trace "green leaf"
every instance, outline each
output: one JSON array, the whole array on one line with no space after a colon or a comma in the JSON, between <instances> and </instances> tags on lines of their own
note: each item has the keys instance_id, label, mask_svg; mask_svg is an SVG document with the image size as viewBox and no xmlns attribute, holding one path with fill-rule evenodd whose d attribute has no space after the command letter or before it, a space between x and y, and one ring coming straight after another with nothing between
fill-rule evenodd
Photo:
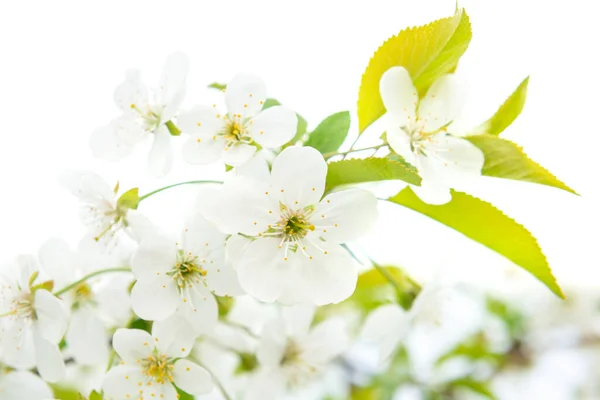
<instances>
[{"instance_id":1,"label":"green leaf","mask_svg":"<svg viewBox=\"0 0 600 400\"><path fill-rule=\"evenodd\" d=\"M172 136L180 136L181 134L181 130L170 120L165 123L165 125Z\"/></svg>"},{"instance_id":2,"label":"green leaf","mask_svg":"<svg viewBox=\"0 0 600 400\"><path fill-rule=\"evenodd\" d=\"M180 400L194 400L194 396L191 395L176 387L177 393L177 399Z\"/></svg>"},{"instance_id":3,"label":"green leaf","mask_svg":"<svg viewBox=\"0 0 600 400\"><path fill-rule=\"evenodd\" d=\"M464 137L480 149L484 153L485 161L481 174L487 176L531 182L554 187L576 194L576 192L558 179L547 170L528 157L519 146L512 142L496 136L483 134Z\"/></svg>"},{"instance_id":4,"label":"green leaf","mask_svg":"<svg viewBox=\"0 0 600 400\"><path fill-rule=\"evenodd\" d=\"M477 381L470 378L463 378L450 382L450 385L454 387L463 387L468 389L491 400L495 400L497 398L494 394L490 389L487 383Z\"/></svg>"},{"instance_id":5,"label":"green leaf","mask_svg":"<svg viewBox=\"0 0 600 400\"><path fill-rule=\"evenodd\" d=\"M369 311L374 309L384 304L388 304L392 302L398 302L404 309L409 309L412 303L420 291L420 286L414 281L403 271L399 268L391 266L380 266L379 268L366 271L360 274L357 281L356 289L350 299L364 310Z\"/></svg>"},{"instance_id":6,"label":"green leaf","mask_svg":"<svg viewBox=\"0 0 600 400\"><path fill-rule=\"evenodd\" d=\"M102 400L103 398L103 396L99 393L95 391L93 391L90 395L89 400Z\"/></svg>"},{"instance_id":7,"label":"green leaf","mask_svg":"<svg viewBox=\"0 0 600 400\"><path fill-rule=\"evenodd\" d=\"M222 83L214 82L210 84L209 83L208 88L211 88L221 90L225 90L227 85Z\"/></svg>"},{"instance_id":8,"label":"green leaf","mask_svg":"<svg viewBox=\"0 0 600 400\"><path fill-rule=\"evenodd\" d=\"M514 121L520 114L525 104L527 93L529 77L526 77L515 90L500 107L493 116L474 130L479 133L485 133L493 135L498 135L514 122Z\"/></svg>"},{"instance_id":9,"label":"green leaf","mask_svg":"<svg viewBox=\"0 0 600 400\"><path fill-rule=\"evenodd\" d=\"M349 184L378 181L391 180L401 180L414 185L420 185L421 179L412 165L402 161L397 161L386 158L375 158L372 157L363 159L351 159L332 162L328 164L327 184L327 188L331 189L337 186Z\"/></svg>"},{"instance_id":10,"label":"green leaf","mask_svg":"<svg viewBox=\"0 0 600 400\"><path fill-rule=\"evenodd\" d=\"M310 134L307 141L305 142L305 146L311 146L318 150L323 154L337 151L344 141L345 140L350 128L350 113L347 111L342 111L331 115L324 119Z\"/></svg>"},{"instance_id":11,"label":"green leaf","mask_svg":"<svg viewBox=\"0 0 600 400\"><path fill-rule=\"evenodd\" d=\"M274 106L282 105L281 104L278 100L271 98L267 98L264 103L262 109L264 110Z\"/></svg>"},{"instance_id":12,"label":"green leaf","mask_svg":"<svg viewBox=\"0 0 600 400\"><path fill-rule=\"evenodd\" d=\"M51 387L55 398L59 400L80 400L81 398L79 391L71 388L65 387L60 385L52 384Z\"/></svg>"},{"instance_id":13,"label":"green leaf","mask_svg":"<svg viewBox=\"0 0 600 400\"><path fill-rule=\"evenodd\" d=\"M454 16L438 20L424 26L409 28L390 38L376 51L363 74L359 91L358 108L359 132L363 132L367 127L385 113L385 109L379 93L379 83L382 76L389 68L396 66L401 66L407 69L411 76L414 84L420 95L424 95L433 82L442 75L454 71L460 58L467 48L472 36L470 21L464 9L458 9Z\"/></svg>"},{"instance_id":14,"label":"green leaf","mask_svg":"<svg viewBox=\"0 0 600 400\"><path fill-rule=\"evenodd\" d=\"M133 188L122 194L117 201L117 207L123 209L137 209L139 202L139 188Z\"/></svg>"},{"instance_id":15,"label":"green leaf","mask_svg":"<svg viewBox=\"0 0 600 400\"><path fill-rule=\"evenodd\" d=\"M443 205L433 205L427 204L420 200L410 188L406 188L388 200L425 215L461 233L467 237L499 253L531 273L559 297L564 298L564 294L560 288L536 239L522 226L489 203L464 193L453 191L451 201Z\"/></svg>"}]
</instances>

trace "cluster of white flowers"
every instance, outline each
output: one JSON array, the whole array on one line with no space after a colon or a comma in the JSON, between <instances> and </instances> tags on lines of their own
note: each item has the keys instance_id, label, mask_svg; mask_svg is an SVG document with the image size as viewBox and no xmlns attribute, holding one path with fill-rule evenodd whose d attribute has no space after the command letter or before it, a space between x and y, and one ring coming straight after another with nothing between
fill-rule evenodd
<instances>
[{"instance_id":1,"label":"cluster of white flowers","mask_svg":"<svg viewBox=\"0 0 600 400\"><path fill-rule=\"evenodd\" d=\"M364 236L374 225L378 216L376 195L367 190L352 188L332 191L327 186L328 163L318 150L292 143L298 123L296 113L282 106L264 107L267 97L264 83L254 75L239 74L223 89L227 111L221 113L216 106L197 106L182 112L188 69L187 57L179 53L169 56L158 86L152 90L145 87L137 70L127 72L125 81L116 88L114 99L122 114L92 134L90 144L95 157L115 162L129 155L137 144L149 137L153 142L147 163L152 176L167 175L173 163L173 143L182 135L187 137L182 144L183 160L191 164L208 164L219 160L235 170L216 191L205 192L199 208L191 210L179 237L174 239L140 213L137 188L122 192L92 172L69 172L61 176L62 183L81 203L81 218L88 230L75 252L64 241L54 238L43 245L36 256L18 256L16 263L0 270L0 397L4 400L41 400L54 397L47 383L69 382L71 366L102 369L108 364L107 373L82 390L87 399L92 388L108 400L176 399L181 391L195 396L213 392L225 398L282 399L288 392L324 379L334 361L350 347L350 322L341 318L315 314L315 307L339 303L349 298L356 288L359 266L346 244ZM450 135L446 129L457 113L456 82L452 74L439 78L420 102L407 70L396 66L383 75L380 92L386 108L387 140L392 150L416 167L424 183L414 190L426 201L438 204L449 201L449 190L457 181L481 174L483 154L468 141ZM368 319L365 336L382 342L384 356L390 356L420 305L409 316L393 305L378 310ZM211 343L246 360L249 381L234 384L224 388L221 361L209 358L203 349ZM248 302L252 298L271 305L272 316L253 328L253 321L237 322L230 301Z\"/></svg>"}]
</instances>

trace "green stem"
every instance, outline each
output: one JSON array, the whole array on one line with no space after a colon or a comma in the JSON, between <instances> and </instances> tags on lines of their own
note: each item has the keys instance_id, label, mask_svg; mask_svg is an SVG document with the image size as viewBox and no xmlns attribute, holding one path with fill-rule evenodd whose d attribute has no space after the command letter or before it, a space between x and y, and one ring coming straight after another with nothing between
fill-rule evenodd
<instances>
[{"instance_id":1,"label":"green stem","mask_svg":"<svg viewBox=\"0 0 600 400\"><path fill-rule=\"evenodd\" d=\"M17 314L15 310L12 311L6 312L7 313L0 314L0 318L6 317L9 316Z\"/></svg>"},{"instance_id":2,"label":"green stem","mask_svg":"<svg viewBox=\"0 0 600 400\"><path fill-rule=\"evenodd\" d=\"M352 143L349 150L344 154L343 159L345 159L348 153L352 151L357 143L361 136L360 134L359 134Z\"/></svg>"},{"instance_id":3,"label":"green stem","mask_svg":"<svg viewBox=\"0 0 600 400\"><path fill-rule=\"evenodd\" d=\"M108 273L117 272L131 272L131 269L128 267L118 267L114 268L111 268L99 270L93 272L87 275L75 282L55 292L53 295L58 296L65 293L81 284L90 279L96 276Z\"/></svg>"},{"instance_id":4,"label":"green stem","mask_svg":"<svg viewBox=\"0 0 600 400\"><path fill-rule=\"evenodd\" d=\"M352 148L347 151L343 152L334 152L326 153L322 156L326 159L330 158L334 156L341 155L345 156L351 153L363 151L368 150L377 150L383 147L387 147L387 144L379 144L381 145L372 146L358 149L354 149Z\"/></svg>"},{"instance_id":5,"label":"green stem","mask_svg":"<svg viewBox=\"0 0 600 400\"><path fill-rule=\"evenodd\" d=\"M174 184L163 187L148 193L144 195L139 197L138 203L147 198L155 194L168 189L179 186L183 185L194 184L220 184L224 183L222 181L210 180L196 180L192 181L187 181Z\"/></svg>"}]
</instances>

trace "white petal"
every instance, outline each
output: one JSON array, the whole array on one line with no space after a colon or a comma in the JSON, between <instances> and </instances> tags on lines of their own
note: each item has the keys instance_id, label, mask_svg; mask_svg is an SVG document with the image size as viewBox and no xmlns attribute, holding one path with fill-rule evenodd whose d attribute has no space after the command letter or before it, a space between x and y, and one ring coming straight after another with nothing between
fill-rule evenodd
<instances>
[{"instance_id":1,"label":"white petal","mask_svg":"<svg viewBox=\"0 0 600 400\"><path fill-rule=\"evenodd\" d=\"M0 392L3 400L47 400L53 398L52 390L39 376L27 371L14 371L0 377Z\"/></svg>"},{"instance_id":2,"label":"white petal","mask_svg":"<svg viewBox=\"0 0 600 400\"><path fill-rule=\"evenodd\" d=\"M209 290L219 296L228 296L232 297L241 295L245 293L239 284L239 280L236 271L229 265L221 264L217 265L213 264L208 264L204 267L207 272L205 277L205 281Z\"/></svg>"},{"instance_id":3,"label":"white petal","mask_svg":"<svg viewBox=\"0 0 600 400\"><path fill-rule=\"evenodd\" d=\"M118 329L113 336L113 348L123 361L127 363L134 364L143 359L151 355L155 346L153 338L148 332L137 329Z\"/></svg>"},{"instance_id":4,"label":"white petal","mask_svg":"<svg viewBox=\"0 0 600 400\"><path fill-rule=\"evenodd\" d=\"M113 199L114 195L112 188L99 176L93 172L85 171L81 171L67 170L60 174L58 178L61 184L82 202L92 204L101 204L106 202L111 203Z\"/></svg>"},{"instance_id":5,"label":"white petal","mask_svg":"<svg viewBox=\"0 0 600 400\"><path fill-rule=\"evenodd\" d=\"M182 249L186 255L190 253L202 259L208 259L213 261L218 264L224 264L224 258L214 259L209 256L216 250L220 250L224 249L226 235L218 231L214 225L206 220L199 214L195 214L187 219L184 226L184 230L182 236Z\"/></svg>"},{"instance_id":6,"label":"white petal","mask_svg":"<svg viewBox=\"0 0 600 400\"><path fill-rule=\"evenodd\" d=\"M189 68L189 61L186 55L180 52L170 54L164 65L161 80L157 92L157 99L158 105L164 107L161 117L161 122L166 122L171 119L180 107L186 92L186 81Z\"/></svg>"},{"instance_id":7,"label":"white petal","mask_svg":"<svg viewBox=\"0 0 600 400\"><path fill-rule=\"evenodd\" d=\"M254 241L248 247L242 260L238 265L237 270L240 284L245 291L249 294L264 302L273 302L282 294L283 284L288 278L290 273L291 265L284 265L283 256L283 251L279 247L280 240L275 238L263 238Z\"/></svg>"},{"instance_id":8,"label":"white petal","mask_svg":"<svg viewBox=\"0 0 600 400\"><path fill-rule=\"evenodd\" d=\"M432 158L437 162L435 166L444 179L452 186L466 182L481 175L481 171L484 163L484 156L481 150L467 140L446 134L438 134L433 137L431 143L427 146L426 151L428 158Z\"/></svg>"},{"instance_id":9,"label":"white petal","mask_svg":"<svg viewBox=\"0 0 600 400\"><path fill-rule=\"evenodd\" d=\"M170 134L166 127L162 126L155 131L153 144L149 154L148 163L148 169L151 176L157 177L161 177L167 174L171 170L173 158L172 149L172 139Z\"/></svg>"},{"instance_id":10,"label":"white petal","mask_svg":"<svg viewBox=\"0 0 600 400\"><path fill-rule=\"evenodd\" d=\"M262 111L253 118L248 126L249 133L253 139L265 148L277 148L289 142L295 136L297 125L297 116L293 111L281 106L274 106Z\"/></svg>"},{"instance_id":11,"label":"white petal","mask_svg":"<svg viewBox=\"0 0 600 400\"><path fill-rule=\"evenodd\" d=\"M35 356L37 368L42 378L48 382L55 382L63 379L66 373L66 370L64 361L57 344L51 343L44 339L38 329L33 329L33 337L35 348Z\"/></svg>"},{"instance_id":12,"label":"white petal","mask_svg":"<svg viewBox=\"0 0 600 400\"><path fill-rule=\"evenodd\" d=\"M207 370L194 363L180 358L174 365L173 376L174 382L180 389L189 394L196 395L200 395L208 393L212 390L213 386L211 376Z\"/></svg>"},{"instance_id":13,"label":"white petal","mask_svg":"<svg viewBox=\"0 0 600 400\"><path fill-rule=\"evenodd\" d=\"M102 127L101 127L93 131L90 137L89 145L94 157L100 159L107 161L119 161L132 153L133 145L123 141L113 123ZM143 133L143 128L139 127L135 130L139 129Z\"/></svg>"},{"instance_id":14,"label":"white petal","mask_svg":"<svg viewBox=\"0 0 600 400\"><path fill-rule=\"evenodd\" d=\"M280 362L284 355L285 348L287 344L287 338L285 332L285 328L282 319L277 318L268 322L263 330L257 352L257 358L261 365L266 366L279 366Z\"/></svg>"},{"instance_id":15,"label":"white petal","mask_svg":"<svg viewBox=\"0 0 600 400\"><path fill-rule=\"evenodd\" d=\"M298 304L296 305L282 308L282 317L285 322L285 329L288 336L299 337L307 335L315 313L315 306L308 304Z\"/></svg>"},{"instance_id":16,"label":"white petal","mask_svg":"<svg viewBox=\"0 0 600 400\"><path fill-rule=\"evenodd\" d=\"M424 123L424 132L434 132L451 122L458 116L463 106L465 98L464 95L464 88L461 88L461 83L455 74L448 74L439 78L432 84L424 98L420 101L417 113L418 117Z\"/></svg>"},{"instance_id":17,"label":"white petal","mask_svg":"<svg viewBox=\"0 0 600 400\"><path fill-rule=\"evenodd\" d=\"M144 399L148 398L152 399L171 400L177 400L179 397L173 385L169 382L165 382L164 384L159 384L155 383L151 386L147 386L144 392Z\"/></svg>"},{"instance_id":18,"label":"white petal","mask_svg":"<svg viewBox=\"0 0 600 400\"><path fill-rule=\"evenodd\" d=\"M424 178L420 186L416 187L416 186L411 188L419 198L424 202L433 205L442 205L448 203L452 198L450 190L446 185L441 185L434 181L430 180Z\"/></svg>"},{"instance_id":19,"label":"white petal","mask_svg":"<svg viewBox=\"0 0 600 400\"><path fill-rule=\"evenodd\" d=\"M223 124L219 111L214 107L202 106L196 106L191 109L181 113L177 119L177 124L180 130L184 133L191 135L195 138L200 137L211 137L217 134L217 133Z\"/></svg>"},{"instance_id":20,"label":"white petal","mask_svg":"<svg viewBox=\"0 0 600 400\"><path fill-rule=\"evenodd\" d=\"M451 184L448 180L445 171L446 168L440 160L434 157L428 157L420 154L417 158L417 168L422 179L421 186L412 188L415 193L423 201L429 204L438 205L445 204L451 200L450 186Z\"/></svg>"},{"instance_id":21,"label":"white petal","mask_svg":"<svg viewBox=\"0 0 600 400\"><path fill-rule=\"evenodd\" d=\"M102 386L105 395L108 399L112 398L117 399L135 399L139 393L140 387L138 384L147 381L140 368L127 365L120 365L109 370L103 381Z\"/></svg>"},{"instance_id":22,"label":"white petal","mask_svg":"<svg viewBox=\"0 0 600 400\"><path fill-rule=\"evenodd\" d=\"M297 269L300 275L300 282L297 283L303 286L303 290L307 297L311 299L313 303L319 306L332 303L338 303L349 297L354 291L358 275L356 263L347 252L338 245L333 245L325 247L321 246L324 251L308 243L306 251L313 258L303 257L297 257L296 261L298 265Z\"/></svg>"},{"instance_id":23,"label":"white petal","mask_svg":"<svg viewBox=\"0 0 600 400\"><path fill-rule=\"evenodd\" d=\"M125 217L128 225L126 232L132 239L138 242L141 242L145 240L156 236L160 233L160 229L155 225L143 214L137 210L129 209Z\"/></svg>"},{"instance_id":24,"label":"white petal","mask_svg":"<svg viewBox=\"0 0 600 400\"><path fill-rule=\"evenodd\" d=\"M256 115L262 108L263 104L266 99L266 88L264 82L257 76L249 74L238 74L227 86L225 94L225 98L229 115L240 114L244 117L250 117Z\"/></svg>"},{"instance_id":25,"label":"white petal","mask_svg":"<svg viewBox=\"0 0 600 400\"><path fill-rule=\"evenodd\" d=\"M85 365L90 365L103 364L107 362L109 353L108 344L108 339L104 325L101 320L97 317L92 309L80 308L73 311L66 337L69 350L78 364Z\"/></svg>"},{"instance_id":26,"label":"white petal","mask_svg":"<svg viewBox=\"0 0 600 400\"><path fill-rule=\"evenodd\" d=\"M327 172L327 165L322 155L315 149L311 147L288 147L280 153L273 163L271 177L271 186L279 195L282 202L289 207L295 207L300 208L318 203L322 196L324 191Z\"/></svg>"},{"instance_id":27,"label":"white petal","mask_svg":"<svg viewBox=\"0 0 600 400\"><path fill-rule=\"evenodd\" d=\"M37 317L36 325L38 325L43 338L53 344L58 344L62 338L66 330L68 317L66 309L60 300L45 290L42 289L35 292L34 306Z\"/></svg>"},{"instance_id":28,"label":"white petal","mask_svg":"<svg viewBox=\"0 0 600 400\"><path fill-rule=\"evenodd\" d=\"M130 112L135 107L141 108L146 106L148 103L148 91L145 85L142 83L139 70L133 69L126 72L125 81L117 87L114 93L114 99L116 104L125 112Z\"/></svg>"},{"instance_id":29,"label":"white petal","mask_svg":"<svg viewBox=\"0 0 600 400\"><path fill-rule=\"evenodd\" d=\"M39 271L38 261L35 256L27 254L17 255L16 260L18 275L18 281L22 290L26 290L29 285L29 280L31 276L34 272Z\"/></svg>"},{"instance_id":30,"label":"white petal","mask_svg":"<svg viewBox=\"0 0 600 400\"><path fill-rule=\"evenodd\" d=\"M4 322L0 321L0 329L2 333L0 336L0 358L4 364L19 369L29 369L35 366L35 351L31 329L28 322L23 319L18 319L12 321Z\"/></svg>"},{"instance_id":31,"label":"white petal","mask_svg":"<svg viewBox=\"0 0 600 400\"><path fill-rule=\"evenodd\" d=\"M406 69L400 66L391 68L384 73L380 81L380 93L389 118L395 125L399 127L407 125L411 119L414 121L416 114L416 110L418 99L418 94Z\"/></svg>"},{"instance_id":32,"label":"white petal","mask_svg":"<svg viewBox=\"0 0 600 400\"><path fill-rule=\"evenodd\" d=\"M244 400L278 400L286 398L286 392L287 380L284 374L284 371L277 367L268 367L260 370L252 376L250 378L244 393Z\"/></svg>"},{"instance_id":33,"label":"white petal","mask_svg":"<svg viewBox=\"0 0 600 400\"><path fill-rule=\"evenodd\" d=\"M231 147L225 148L222 153L223 162L228 165L234 166L238 166L242 165L252 158L252 157L256 151L256 147L246 144L236 144Z\"/></svg>"},{"instance_id":34,"label":"white petal","mask_svg":"<svg viewBox=\"0 0 600 400\"><path fill-rule=\"evenodd\" d=\"M79 266L77 256L67 243L63 239L57 238L50 238L39 248L38 255L43 271L54 281L54 287L61 287L69 283L73 278L75 271Z\"/></svg>"},{"instance_id":35,"label":"white petal","mask_svg":"<svg viewBox=\"0 0 600 400\"><path fill-rule=\"evenodd\" d=\"M268 184L270 179L270 172L265 150L261 150L261 151L257 153L248 161L242 165L237 167L233 170L234 176L243 177L249 177L261 182Z\"/></svg>"},{"instance_id":36,"label":"white petal","mask_svg":"<svg viewBox=\"0 0 600 400\"><path fill-rule=\"evenodd\" d=\"M358 238L365 235L374 225L377 219L378 214L377 207L377 199L372 193L365 190L354 189L333 193L325 197L316 207L311 222L322 232L322 236L329 242L336 243L344 243Z\"/></svg>"},{"instance_id":37,"label":"white petal","mask_svg":"<svg viewBox=\"0 0 600 400\"><path fill-rule=\"evenodd\" d=\"M336 357L340 356L349 347L350 339L347 324L341 317L329 319L315 326L303 341L301 346L304 350L304 359L312 364L321 365L326 364Z\"/></svg>"},{"instance_id":38,"label":"white petal","mask_svg":"<svg viewBox=\"0 0 600 400\"><path fill-rule=\"evenodd\" d=\"M223 149L225 148L225 140L221 137L212 138L212 137L191 138L184 143L182 150L182 156L185 161L191 164L205 165L213 162L219 159L223 153Z\"/></svg>"},{"instance_id":39,"label":"white petal","mask_svg":"<svg viewBox=\"0 0 600 400\"><path fill-rule=\"evenodd\" d=\"M234 234L239 233L255 236L267 230L269 225L277 223L276 213L280 206L275 200L270 187L250 178L238 177L225 182L219 192L215 202L211 209L217 216L214 221L221 231Z\"/></svg>"},{"instance_id":40,"label":"white petal","mask_svg":"<svg viewBox=\"0 0 600 400\"><path fill-rule=\"evenodd\" d=\"M246 251L248 247L252 242L252 240L244 236L235 234L231 236L226 243L226 261L231 264L233 269L237 269L237 265L241 262Z\"/></svg>"},{"instance_id":41,"label":"white petal","mask_svg":"<svg viewBox=\"0 0 600 400\"><path fill-rule=\"evenodd\" d=\"M137 315L143 319L150 320L163 320L172 315L176 310L179 304L179 293L175 282L169 277L162 274L153 280L148 282L142 282L138 281L134 286L131 293L131 304L134 311Z\"/></svg>"},{"instance_id":42,"label":"white petal","mask_svg":"<svg viewBox=\"0 0 600 400\"><path fill-rule=\"evenodd\" d=\"M133 256L131 263L131 267L134 274L138 280L147 281L151 281L160 276L173 269L176 263L178 250L176 244L169 239L162 236L155 236L142 242Z\"/></svg>"},{"instance_id":43,"label":"white petal","mask_svg":"<svg viewBox=\"0 0 600 400\"><path fill-rule=\"evenodd\" d=\"M183 298L184 303L179 306L183 308L184 315L198 333L205 333L211 331L214 327L218 319L218 306L213 294L208 291L202 284L197 284L187 290Z\"/></svg>"},{"instance_id":44,"label":"white petal","mask_svg":"<svg viewBox=\"0 0 600 400\"><path fill-rule=\"evenodd\" d=\"M193 330L189 322L181 315L175 314L175 315L163 321L158 321L153 324L152 331L152 335L160 352L170 357L186 357L192 349L197 335Z\"/></svg>"},{"instance_id":45,"label":"white petal","mask_svg":"<svg viewBox=\"0 0 600 400\"><path fill-rule=\"evenodd\" d=\"M379 307L370 313L364 323L360 336L365 340L369 342L373 342L379 344L379 354L381 362L387 360L392 354L404 338L409 328L409 317L407 313L398 306L394 304Z\"/></svg>"},{"instance_id":46,"label":"white petal","mask_svg":"<svg viewBox=\"0 0 600 400\"><path fill-rule=\"evenodd\" d=\"M409 164L415 165L415 156L411 148L411 142L410 138L403 129L397 126L393 126L387 123L386 137L389 144L392 150L399 155L405 159Z\"/></svg>"}]
</instances>

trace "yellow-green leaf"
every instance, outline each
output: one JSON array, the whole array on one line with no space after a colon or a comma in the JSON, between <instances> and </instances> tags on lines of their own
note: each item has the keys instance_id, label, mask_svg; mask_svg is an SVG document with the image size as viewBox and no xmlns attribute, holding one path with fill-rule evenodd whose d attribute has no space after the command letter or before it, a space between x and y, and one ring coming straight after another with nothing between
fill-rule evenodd
<instances>
[{"instance_id":1,"label":"yellow-green leaf","mask_svg":"<svg viewBox=\"0 0 600 400\"><path fill-rule=\"evenodd\" d=\"M375 53L363 74L359 91L358 108L359 131L362 133L367 127L385 113L385 109L379 93L379 83L382 76L389 68L396 66L401 66L407 69L421 97L436 79L442 75L454 71L460 58L467 48L472 36L470 21L464 9L458 9L454 16L441 19L426 25L403 30L399 34L388 39Z\"/></svg>"},{"instance_id":2,"label":"yellow-green leaf","mask_svg":"<svg viewBox=\"0 0 600 400\"><path fill-rule=\"evenodd\" d=\"M139 188L133 188L122 194L117 201L117 207L123 209L137 209L139 202Z\"/></svg>"},{"instance_id":3,"label":"yellow-green leaf","mask_svg":"<svg viewBox=\"0 0 600 400\"><path fill-rule=\"evenodd\" d=\"M345 140L350 128L350 113L347 111L343 111L331 115L324 119L310 134L304 146L310 146L318 150L323 154L337 151Z\"/></svg>"},{"instance_id":4,"label":"yellow-green leaf","mask_svg":"<svg viewBox=\"0 0 600 400\"><path fill-rule=\"evenodd\" d=\"M399 160L397 161L386 158L377 158L372 157L363 159L351 159L332 162L328 164L327 185L328 190L341 185L388 180L401 180L414 185L420 185L421 179L413 166L405 162Z\"/></svg>"},{"instance_id":5,"label":"yellow-green leaf","mask_svg":"<svg viewBox=\"0 0 600 400\"><path fill-rule=\"evenodd\" d=\"M493 135L498 135L514 122L514 121L521 113L526 101L529 78L527 76L499 108L493 116L474 130L478 133L485 133Z\"/></svg>"},{"instance_id":6,"label":"yellow-green leaf","mask_svg":"<svg viewBox=\"0 0 600 400\"><path fill-rule=\"evenodd\" d=\"M453 191L451 201L443 205L433 205L427 204L420 200L410 188L406 188L389 200L425 215L461 233L467 237L497 252L529 272L543 283L559 297L564 298L563 292L559 286L537 241L528 230L489 203L464 193Z\"/></svg>"},{"instance_id":7,"label":"yellow-green leaf","mask_svg":"<svg viewBox=\"0 0 600 400\"><path fill-rule=\"evenodd\" d=\"M485 158L485 162L482 171L482 175L494 177L531 182L554 187L576 194L575 191L562 182L547 170L528 157L519 146L512 142L501 138L497 136L483 134L466 137L466 139L482 150Z\"/></svg>"}]
</instances>

